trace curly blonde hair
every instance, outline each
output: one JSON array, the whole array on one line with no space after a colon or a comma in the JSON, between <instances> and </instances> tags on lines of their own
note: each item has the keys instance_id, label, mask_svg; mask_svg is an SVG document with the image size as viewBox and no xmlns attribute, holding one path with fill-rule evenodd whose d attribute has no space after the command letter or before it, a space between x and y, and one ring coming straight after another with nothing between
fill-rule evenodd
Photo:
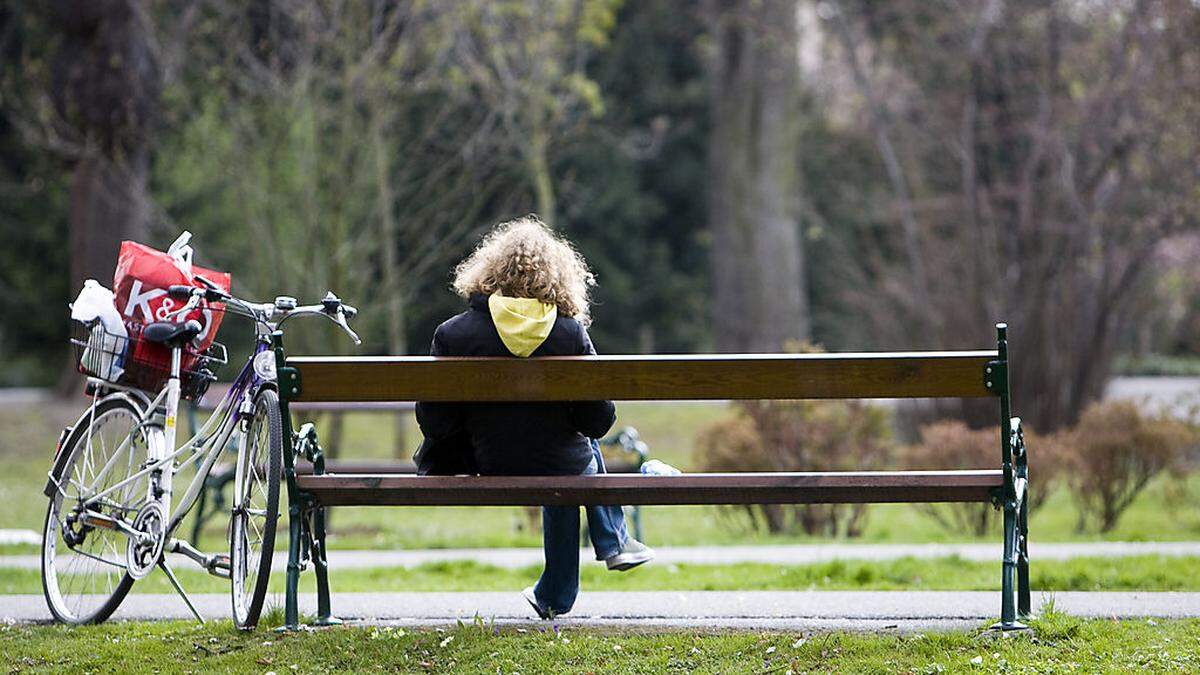
<instances>
[{"instance_id":1,"label":"curly blonde hair","mask_svg":"<svg viewBox=\"0 0 1200 675\"><path fill-rule=\"evenodd\" d=\"M555 233L534 214L499 224L488 233L473 252L454 269L453 289L465 299L474 293L489 295L499 292L508 297L532 298L557 306L558 310L586 325L590 322L589 295L595 280L583 257L570 242Z\"/></svg>"}]
</instances>

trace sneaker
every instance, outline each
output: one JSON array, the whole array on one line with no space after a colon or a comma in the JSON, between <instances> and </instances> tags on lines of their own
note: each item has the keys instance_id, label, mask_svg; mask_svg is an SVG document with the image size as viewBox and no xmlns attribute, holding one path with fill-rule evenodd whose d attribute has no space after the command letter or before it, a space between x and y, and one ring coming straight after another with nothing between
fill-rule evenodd
<instances>
[{"instance_id":1,"label":"sneaker","mask_svg":"<svg viewBox=\"0 0 1200 675\"><path fill-rule=\"evenodd\" d=\"M549 620L555 618L555 613L551 609L542 607L537 599L534 591L534 587L530 586L522 591L522 596L536 612L539 617L544 620Z\"/></svg>"},{"instance_id":2,"label":"sneaker","mask_svg":"<svg viewBox=\"0 0 1200 675\"><path fill-rule=\"evenodd\" d=\"M615 571L625 571L655 559L655 551L634 538L629 538L619 552L605 559L607 569Z\"/></svg>"}]
</instances>

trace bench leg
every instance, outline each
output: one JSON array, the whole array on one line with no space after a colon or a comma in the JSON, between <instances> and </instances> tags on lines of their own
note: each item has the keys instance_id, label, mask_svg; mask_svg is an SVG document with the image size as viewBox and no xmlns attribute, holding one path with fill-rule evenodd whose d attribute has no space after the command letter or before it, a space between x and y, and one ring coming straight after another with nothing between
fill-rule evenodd
<instances>
[{"instance_id":1,"label":"bench leg","mask_svg":"<svg viewBox=\"0 0 1200 675\"><path fill-rule=\"evenodd\" d=\"M1019 547L1018 540L1019 533L1017 508L1015 502L1006 502L1004 506L1004 539L1002 573L1002 586L1001 621L991 626L993 630L1008 631L1028 629L1026 625L1017 620L1018 551Z\"/></svg>"},{"instance_id":2,"label":"bench leg","mask_svg":"<svg viewBox=\"0 0 1200 675\"><path fill-rule=\"evenodd\" d=\"M286 577L285 600L285 625L282 630L294 631L300 629L298 606L298 589L300 569L301 542L303 535L301 525L302 515L300 504L293 502L289 507L289 553Z\"/></svg>"},{"instance_id":3,"label":"bench leg","mask_svg":"<svg viewBox=\"0 0 1200 675\"><path fill-rule=\"evenodd\" d=\"M341 625L342 621L331 614L331 604L326 546L325 507L318 506L314 508L314 522L313 527L315 540L314 544L313 559L317 583L318 615L314 625L323 626Z\"/></svg>"},{"instance_id":4,"label":"bench leg","mask_svg":"<svg viewBox=\"0 0 1200 675\"><path fill-rule=\"evenodd\" d=\"M997 497L1003 509L1003 523L1004 535L1003 550L1001 620L992 626L993 630L1009 631L1027 629L1026 625L1017 620L1018 605L1028 608L1028 570L1023 541L1027 519L1025 486L1027 479L1027 465L1020 419L1012 417L1008 367L1007 324L999 323L997 327L997 360L988 363L984 372L985 386L999 397L1001 462L1004 479L1003 489ZM1026 563L1023 567L1018 561L1025 557Z\"/></svg>"},{"instance_id":5,"label":"bench leg","mask_svg":"<svg viewBox=\"0 0 1200 675\"><path fill-rule=\"evenodd\" d=\"M1018 531L1019 537L1017 570L1018 614L1021 618L1028 618L1032 615L1029 570L1028 537L1028 495L1026 494L1020 510L1018 521Z\"/></svg>"}]
</instances>

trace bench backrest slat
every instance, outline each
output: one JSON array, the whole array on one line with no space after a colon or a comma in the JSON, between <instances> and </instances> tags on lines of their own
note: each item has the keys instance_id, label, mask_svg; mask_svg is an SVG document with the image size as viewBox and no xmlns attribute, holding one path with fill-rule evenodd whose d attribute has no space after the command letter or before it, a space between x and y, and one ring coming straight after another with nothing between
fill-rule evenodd
<instances>
[{"instance_id":1,"label":"bench backrest slat","mask_svg":"<svg viewBox=\"0 0 1200 675\"><path fill-rule=\"evenodd\" d=\"M992 395L984 385L984 367L998 356L995 351L809 354L598 356L533 358L385 357L289 357L288 365L300 370L302 391L297 395L284 391L292 400L313 402L438 401L456 402L519 401L747 399L805 399L986 397Z\"/></svg>"}]
</instances>

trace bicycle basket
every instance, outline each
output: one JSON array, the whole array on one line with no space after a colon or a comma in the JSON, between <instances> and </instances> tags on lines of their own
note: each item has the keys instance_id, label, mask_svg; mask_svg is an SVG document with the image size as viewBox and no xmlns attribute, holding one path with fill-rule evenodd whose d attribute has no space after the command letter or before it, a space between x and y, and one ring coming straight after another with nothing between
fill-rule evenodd
<instances>
[{"instance_id":1,"label":"bicycle basket","mask_svg":"<svg viewBox=\"0 0 1200 675\"><path fill-rule=\"evenodd\" d=\"M164 345L148 341L142 337L143 324L127 323L128 338L107 332L100 322L89 325L75 323L75 334L70 341L76 348L79 372L108 382L155 393L162 388L170 375L171 351ZM189 346L184 348L181 365L181 394L184 399L195 401L200 399L217 376L212 372L214 367L227 363L227 351L221 343L214 343L202 353Z\"/></svg>"}]
</instances>

